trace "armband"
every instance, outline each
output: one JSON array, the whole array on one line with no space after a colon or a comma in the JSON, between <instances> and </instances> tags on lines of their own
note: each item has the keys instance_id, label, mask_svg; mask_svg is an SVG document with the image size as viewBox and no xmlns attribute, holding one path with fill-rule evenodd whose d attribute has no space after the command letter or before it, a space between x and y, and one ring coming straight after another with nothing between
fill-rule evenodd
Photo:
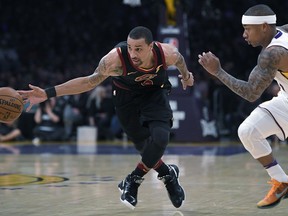
<instances>
[{"instance_id":1,"label":"armband","mask_svg":"<svg viewBox=\"0 0 288 216\"><path fill-rule=\"evenodd\" d=\"M56 90L54 86L52 87L47 88L46 87L45 92L47 96L47 99L54 97L56 97Z\"/></svg>"}]
</instances>

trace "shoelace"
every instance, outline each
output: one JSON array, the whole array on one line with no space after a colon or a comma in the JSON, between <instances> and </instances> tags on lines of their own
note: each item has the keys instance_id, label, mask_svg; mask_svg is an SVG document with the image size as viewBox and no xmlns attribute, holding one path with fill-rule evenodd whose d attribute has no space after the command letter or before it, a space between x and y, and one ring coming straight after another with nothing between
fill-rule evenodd
<instances>
[{"instance_id":1,"label":"shoelace","mask_svg":"<svg viewBox=\"0 0 288 216\"><path fill-rule=\"evenodd\" d=\"M138 177L131 177L130 175L130 179L127 181L126 179L124 186L125 191L127 191L131 189L132 188L133 190L132 184L136 184L140 185L144 180L144 178Z\"/></svg>"}]
</instances>

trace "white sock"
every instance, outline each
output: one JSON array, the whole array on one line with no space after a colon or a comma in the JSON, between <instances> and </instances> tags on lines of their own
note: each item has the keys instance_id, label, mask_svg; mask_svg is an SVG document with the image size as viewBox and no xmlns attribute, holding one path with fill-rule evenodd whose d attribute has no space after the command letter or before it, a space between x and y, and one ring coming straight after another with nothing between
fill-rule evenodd
<instances>
[{"instance_id":1,"label":"white sock","mask_svg":"<svg viewBox=\"0 0 288 216\"><path fill-rule=\"evenodd\" d=\"M267 169L266 169L270 177L278 181L279 182L287 182L288 184L288 177L282 168L281 168L279 164L276 165L271 167Z\"/></svg>"}]
</instances>

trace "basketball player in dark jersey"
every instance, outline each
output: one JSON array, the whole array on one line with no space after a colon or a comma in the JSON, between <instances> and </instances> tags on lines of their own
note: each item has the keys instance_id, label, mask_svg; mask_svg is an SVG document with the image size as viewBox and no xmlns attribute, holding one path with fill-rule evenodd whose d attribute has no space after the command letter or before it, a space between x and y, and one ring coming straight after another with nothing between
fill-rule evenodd
<instances>
[{"instance_id":1,"label":"basketball player in dark jersey","mask_svg":"<svg viewBox=\"0 0 288 216\"><path fill-rule=\"evenodd\" d=\"M141 160L134 169L124 180L119 183L118 187L121 192L121 201L133 210L137 203L137 198L138 188L144 179L143 177L150 169L154 169L158 174L158 179L163 181L167 189L169 197L173 205L178 209L181 205L185 198L184 190L180 185L178 180L179 176L179 168L175 165L166 164L161 160L169 141L169 137L172 124L172 111L169 104L168 95L170 91L171 85L168 79L167 67L173 65L177 67L180 73L179 77L185 90L187 86L192 86L194 82L193 74L188 71L184 58L173 45L153 41L153 37L151 32L147 27L138 26L131 30L126 41L119 44L100 60L99 64L94 73L89 76L76 78L59 85L45 89L42 89L36 86L29 85L32 90L19 92L26 101L31 103L27 110L29 110L35 104L46 100L51 97L77 94L89 91L109 77L113 77L113 98L117 115L125 132L133 143L141 155Z\"/></svg>"}]
</instances>

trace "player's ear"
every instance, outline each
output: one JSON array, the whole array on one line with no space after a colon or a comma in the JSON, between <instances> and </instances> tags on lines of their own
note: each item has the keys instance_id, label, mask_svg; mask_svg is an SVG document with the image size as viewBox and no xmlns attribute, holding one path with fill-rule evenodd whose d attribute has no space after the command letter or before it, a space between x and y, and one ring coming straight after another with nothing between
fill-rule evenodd
<instances>
[{"instance_id":1,"label":"player's ear","mask_svg":"<svg viewBox=\"0 0 288 216\"><path fill-rule=\"evenodd\" d=\"M267 31L270 27L270 25L266 23L263 23L261 26L263 30L263 31Z\"/></svg>"}]
</instances>

